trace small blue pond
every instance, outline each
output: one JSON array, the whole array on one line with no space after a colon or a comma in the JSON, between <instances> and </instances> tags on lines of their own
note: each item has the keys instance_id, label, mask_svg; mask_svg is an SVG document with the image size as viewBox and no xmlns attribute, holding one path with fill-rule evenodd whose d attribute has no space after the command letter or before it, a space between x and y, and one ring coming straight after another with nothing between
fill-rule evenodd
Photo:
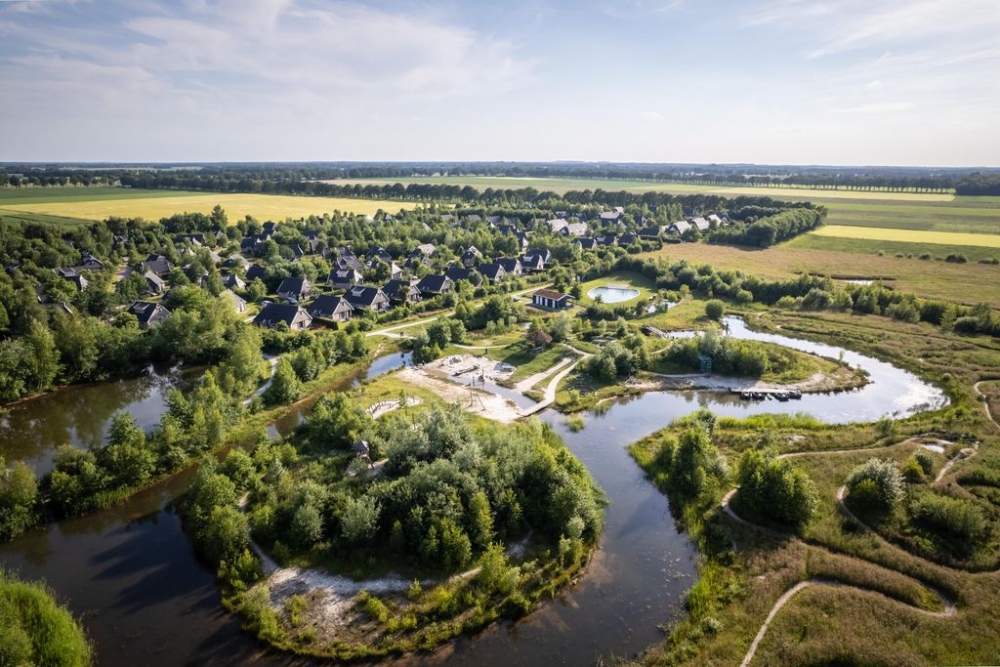
<instances>
[{"instance_id":1,"label":"small blue pond","mask_svg":"<svg viewBox=\"0 0 1000 667\"><path fill-rule=\"evenodd\" d=\"M592 299L596 299L600 296L601 301L608 304L624 302L638 297L640 293L639 290L620 285L607 285L594 288L588 292L588 297Z\"/></svg>"}]
</instances>

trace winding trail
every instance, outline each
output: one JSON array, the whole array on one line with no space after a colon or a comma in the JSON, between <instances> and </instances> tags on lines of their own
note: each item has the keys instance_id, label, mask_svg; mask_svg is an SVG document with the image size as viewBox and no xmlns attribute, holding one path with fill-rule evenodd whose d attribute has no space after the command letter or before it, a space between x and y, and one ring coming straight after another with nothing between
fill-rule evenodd
<instances>
[{"instance_id":1,"label":"winding trail","mask_svg":"<svg viewBox=\"0 0 1000 667\"><path fill-rule=\"evenodd\" d=\"M1000 431L1000 425L991 413L989 408L989 404L985 396L980 389L980 385L984 382L993 382L998 380L982 380L975 383L973 387L978 397L982 403L985 414L991 423Z\"/></svg>"},{"instance_id":2,"label":"winding trail","mask_svg":"<svg viewBox=\"0 0 1000 667\"><path fill-rule=\"evenodd\" d=\"M923 588L934 593L942 601L942 611L931 611L920 608L870 589L829 579L811 578L799 582L779 597L768 614L739 666L749 667L761 642L775 617L782 608L801 591L810 586L823 586L853 589L882 597L923 615L938 618L948 618L957 615L957 603L941 590L915 579ZM731 501L740 487L728 491L721 501L721 508L728 517L740 524L770 535L782 537L801 542L809 548L824 551L842 558L861 560L849 555L833 552L823 547L807 543L792 535L750 522L739 516L732 508ZM855 515L846 505L847 485L838 488L836 494L839 510L873 534L888 547L910 558L919 558L905 549L889 541ZM848 450L808 451L783 454L778 458L788 458L816 454L846 454L884 449L902 444L919 444L918 439L925 436L915 436L907 440L889 445ZM973 453L967 456L956 456L947 462L934 481L935 485L955 463L969 459L979 451L977 442ZM1000 426L989 411L988 404L984 400L984 409L989 420L1000 430ZM983 397L978 382L973 386L982 401ZM956 569L944 565L936 564L950 570ZM897 571L901 575L913 579L913 577ZM872 564L869 560L864 563Z\"/></svg>"},{"instance_id":3,"label":"winding trail","mask_svg":"<svg viewBox=\"0 0 1000 667\"><path fill-rule=\"evenodd\" d=\"M927 590L932 592L942 601L942 611L933 611L920 608L871 589L826 578L809 578L798 583L779 597L768 614L740 664L740 667L749 667L759 646L776 615L792 598L807 587L819 585L840 588L848 588L875 595L898 604L923 615L936 618L948 618L957 615L957 606L955 601L936 588L914 579ZM834 552L819 546L807 543L792 535L747 521L734 512L731 506L731 500L739 489L735 487L722 498L721 507L725 514L738 523L771 535L785 537L802 543L809 548L819 550L845 559L861 560L848 555ZM837 494L841 509L857 520L843 502L845 487L840 487ZM898 573L911 579L908 574Z\"/></svg>"},{"instance_id":4,"label":"winding trail","mask_svg":"<svg viewBox=\"0 0 1000 667\"><path fill-rule=\"evenodd\" d=\"M776 615L793 597L806 588L812 586L824 586L836 588L852 588L890 600L919 613L933 617L942 618L954 616L957 612L955 605L946 600L944 611L937 612L921 609L894 599L872 590L862 588L834 580L819 578L810 578L800 582L784 593L775 603L751 644L745 656L741 662L739 667L749 667L759 645Z\"/></svg>"}]
</instances>

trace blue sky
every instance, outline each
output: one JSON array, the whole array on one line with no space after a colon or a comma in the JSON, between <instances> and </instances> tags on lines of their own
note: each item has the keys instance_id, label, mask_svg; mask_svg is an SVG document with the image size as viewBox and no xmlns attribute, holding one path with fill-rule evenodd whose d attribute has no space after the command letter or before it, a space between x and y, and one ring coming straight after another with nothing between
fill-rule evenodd
<instances>
[{"instance_id":1,"label":"blue sky","mask_svg":"<svg viewBox=\"0 0 1000 667\"><path fill-rule=\"evenodd\" d=\"M383 0L363 3L314 0L0 0L0 160L112 161L309 160L575 160L1000 166L1000 3L996 0L514 0L505 3L458 0Z\"/></svg>"}]
</instances>

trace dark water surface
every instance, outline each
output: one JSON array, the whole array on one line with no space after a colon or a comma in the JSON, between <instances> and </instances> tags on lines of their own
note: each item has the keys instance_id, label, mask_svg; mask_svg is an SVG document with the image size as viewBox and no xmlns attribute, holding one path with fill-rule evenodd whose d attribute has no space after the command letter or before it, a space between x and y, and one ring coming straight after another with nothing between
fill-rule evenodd
<instances>
[{"instance_id":1,"label":"dark water surface","mask_svg":"<svg viewBox=\"0 0 1000 667\"><path fill-rule=\"evenodd\" d=\"M409 659L404 662L473 665L491 664L512 665L591 664L601 656L634 654L662 638L657 626L681 615L683 598L695 575L695 552L684 535L677 532L665 498L649 483L627 453L626 446L703 405L722 415L742 416L768 412L808 412L825 422L838 423L873 419L886 414L902 415L943 404L942 394L904 370L845 351L845 362L868 369L873 383L860 390L787 402L745 402L733 395L704 392L659 392L613 403L604 414L585 414L586 428L577 434L567 431L561 416L548 411L540 417L551 424L592 473L610 500L599 550L578 585L519 623L497 625L475 637L460 640L431 656ZM0 563L29 579L44 579L82 620L94 642L99 666L293 664L292 659L272 654L238 631L238 622L223 611L212 573L197 562L171 503L185 491L193 473L189 470L137 495L124 505L88 517L60 522L0 546ZM734 336L759 338L836 358L841 349L778 336L749 333L738 319L728 322ZM367 372L372 376L402 365L406 359L395 353L376 360ZM290 432L306 407L276 431ZM88 428L90 433L101 433L96 416ZM38 415L39 428L49 416ZM22 428L37 427L28 421Z\"/></svg>"},{"instance_id":2,"label":"dark water surface","mask_svg":"<svg viewBox=\"0 0 1000 667\"><path fill-rule=\"evenodd\" d=\"M9 462L23 460L40 476L53 468L52 456L58 447L67 444L82 448L105 442L113 412L124 409L133 416L141 427L148 431L157 424L166 407L166 394L175 387L182 390L193 386L204 370L199 368L162 367L150 366L140 376L101 383L71 386L7 407L0 415L0 454Z\"/></svg>"}]
</instances>

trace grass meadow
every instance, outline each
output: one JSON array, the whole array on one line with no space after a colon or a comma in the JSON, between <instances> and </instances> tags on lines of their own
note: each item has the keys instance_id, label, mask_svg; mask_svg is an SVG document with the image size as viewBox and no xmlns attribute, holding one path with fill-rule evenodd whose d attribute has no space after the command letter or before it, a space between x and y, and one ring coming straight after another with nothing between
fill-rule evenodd
<instances>
[{"instance_id":1,"label":"grass meadow","mask_svg":"<svg viewBox=\"0 0 1000 667\"><path fill-rule=\"evenodd\" d=\"M889 253L879 257L875 245L866 254L782 245L764 249L714 245L702 243L667 244L662 250L646 255L674 260L686 259L696 265L710 264L717 269L741 270L747 273L775 279L790 278L803 273L812 273L841 278L882 279L891 287L927 298L942 298L970 305L984 301L1000 309L1000 266L979 263L955 264L937 260L931 261L895 256ZM943 257L939 245L933 254ZM837 242L850 240L830 239Z\"/></svg>"},{"instance_id":2,"label":"grass meadow","mask_svg":"<svg viewBox=\"0 0 1000 667\"><path fill-rule=\"evenodd\" d=\"M295 219L337 211L370 215L380 210L396 212L408 206L402 202L341 198L280 195L215 193L113 188L41 188L35 189L0 189L0 217L13 219L46 220L66 225L81 220L101 220L111 217L139 217L149 220L158 220L176 213L193 212L208 214L215 205L222 205L232 222L248 215L263 220Z\"/></svg>"},{"instance_id":3,"label":"grass meadow","mask_svg":"<svg viewBox=\"0 0 1000 667\"><path fill-rule=\"evenodd\" d=\"M925 323L908 324L881 317L826 313L800 313L772 309L757 319L764 329L828 341L888 360L944 385L953 405L895 422L889 430L873 424L826 425L802 416L758 416L745 420L723 418L717 422L713 441L733 465L743 450L766 442L782 453L802 452L789 461L815 482L819 501L817 515L797 539L785 531L773 532L739 524L715 509L684 514L705 523L688 527L716 549L706 549L687 606L689 614L669 627L669 638L629 665L738 664L778 598L796 583L808 579L832 580L840 585L821 584L802 591L777 613L756 653L753 665L886 664L996 664L999 581L996 571L972 573L973 567L949 566L896 546L843 514L837 503L837 490L855 466L874 456L903 462L915 452L919 434L962 434L981 443L978 456L957 464L938 486L938 494L969 498L975 483L962 480L997 457L996 427L987 421L971 387L995 366L999 347L995 338L952 335ZM656 455L660 436L654 435L629 448L656 484L663 481ZM933 453L931 474L911 487L925 492L944 463L944 455ZM955 616L942 615L945 597L956 602ZM994 384L983 384L982 391L990 395Z\"/></svg>"}]
</instances>

